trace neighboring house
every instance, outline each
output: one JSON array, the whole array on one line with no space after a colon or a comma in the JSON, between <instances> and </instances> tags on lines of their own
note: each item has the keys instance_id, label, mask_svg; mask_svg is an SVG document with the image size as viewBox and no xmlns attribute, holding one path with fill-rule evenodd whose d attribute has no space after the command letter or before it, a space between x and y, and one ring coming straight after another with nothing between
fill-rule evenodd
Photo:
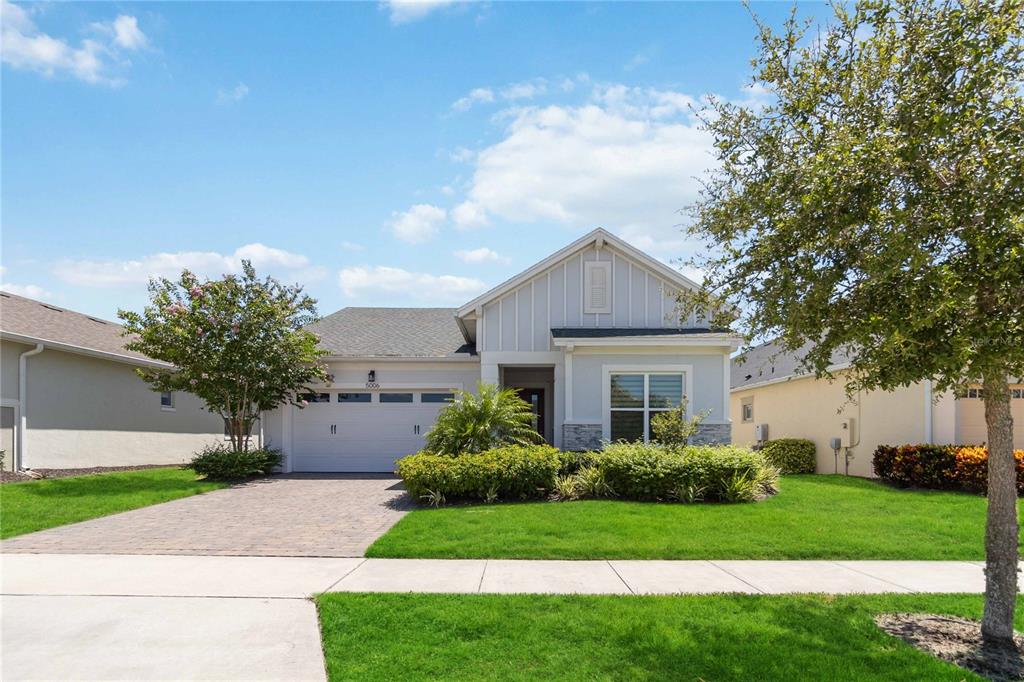
<instances>
[{"instance_id":1,"label":"neighboring house","mask_svg":"<svg viewBox=\"0 0 1024 682\"><path fill-rule=\"evenodd\" d=\"M200 400L191 394L155 392L135 374L135 367L168 366L126 349L121 327L117 324L8 293L0 293L0 448L5 449L4 468L73 468L177 463L187 460L200 446L223 439L222 418L205 411Z\"/></svg>"},{"instance_id":2,"label":"neighboring house","mask_svg":"<svg viewBox=\"0 0 1024 682\"><path fill-rule=\"evenodd\" d=\"M285 471L391 471L395 459L420 449L438 413L451 398L453 389L473 390L479 380L516 388L534 409L538 431L554 446L573 450L599 448L604 440L648 438L649 418L660 410L672 408L686 395L690 414L709 410L696 442L729 442L729 358L741 339L727 330L713 330L701 319L678 320L675 292L698 287L680 273L599 228L459 308L345 308L310 326L328 352L330 383L314 388L306 408L282 407L263 417L266 442L283 450Z\"/></svg>"},{"instance_id":3,"label":"neighboring house","mask_svg":"<svg viewBox=\"0 0 1024 682\"><path fill-rule=\"evenodd\" d=\"M775 343L766 343L744 353L745 362L734 361L732 367L730 412L733 424L733 440L740 444L755 444L758 440L757 427L761 426L768 439L791 437L811 439L816 445L818 472L835 472L837 459L829 441L838 437L844 441L838 460L838 472L844 472L844 458L849 454L849 474L872 477L872 455L877 446L883 444L927 443L980 444L987 441L983 402L978 387L970 389L965 397L958 399L950 393L936 394L927 380L889 392L875 390L858 393L848 400L842 375L849 364L846 356L834 355L831 368L837 380L819 379L798 371L800 353L781 353ZM1018 380L1011 388L1015 448L1024 448L1024 386Z\"/></svg>"}]
</instances>

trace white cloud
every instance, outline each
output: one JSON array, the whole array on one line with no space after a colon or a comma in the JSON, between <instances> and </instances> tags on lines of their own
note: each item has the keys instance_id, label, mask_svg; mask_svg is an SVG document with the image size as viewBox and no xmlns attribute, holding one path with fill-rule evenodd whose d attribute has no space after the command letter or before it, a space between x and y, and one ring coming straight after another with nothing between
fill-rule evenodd
<instances>
[{"instance_id":1,"label":"white cloud","mask_svg":"<svg viewBox=\"0 0 1024 682\"><path fill-rule=\"evenodd\" d=\"M487 247L480 247L480 248L469 250L456 250L453 255L464 262L472 264L478 264L488 262L507 262L507 259L501 257L498 253Z\"/></svg>"},{"instance_id":2,"label":"white cloud","mask_svg":"<svg viewBox=\"0 0 1024 682\"><path fill-rule=\"evenodd\" d=\"M188 269L201 276L216 277L226 273L236 273L241 271L241 260L250 260L258 271L289 271L292 275L301 274L308 279L318 276L318 269L310 266L309 260L304 256L258 243L252 243L238 248L232 254L224 255L214 252L193 251L155 254L136 260L108 260L66 259L58 262L53 268L54 274L64 281L77 286L96 287L116 287L144 284L152 277L177 278L183 269Z\"/></svg>"},{"instance_id":3,"label":"white cloud","mask_svg":"<svg viewBox=\"0 0 1024 682\"><path fill-rule=\"evenodd\" d=\"M473 160L476 154L475 152L465 147L460 146L453 151L449 153L449 159L458 163L464 163Z\"/></svg>"},{"instance_id":4,"label":"white cloud","mask_svg":"<svg viewBox=\"0 0 1024 682\"><path fill-rule=\"evenodd\" d=\"M658 255L678 255L686 243L677 225L682 221L678 211L696 199L699 188L697 178L713 163L711 137L700 129L689 107L697 101L684 93L613 85L594 88L589 101L576 106L551 106L510 109L503 113L507 122L502 139L477 153L473 175L464 202L452 212L454 221L461 226L472 222L468 216L491 216L514 222L552 221L576 229L588 229L600 224Z\"/></svg>"},{"instance_id":5,"label":"white cloud","mask_svg":"<svg viewBox=\"0 0 1024 682\"><path fill-rule=\"evenodd\" d=\"M434 305L447 304L457 304L468 300L485 289L485 284L477 279L451 275L440 275L412 272L400 268L383 266L360 266L341 270L338 274L339 285L346 297L367 300L396 299L430 303Z\"/></svg>"},{"instance_id":6,"label":"white cloud","mask_svg":"<svg viewBox=\"0 0 1024 682\"><path fill-rule=\"evenodd\" d=\"M472 201L464 201L454 208L452 212L452 218L457 228L464 230L487 226L489 222L486 212L479 203Z\"/></svg>"},{"instance_id":7,"label":"white cloud","mask_svg":"<svg viewBox=\"0 0 1024 682\"><path fill-rule=\"evenodd\" d=\"M455 101L452 105L452 109L458 111L465 111L469 109L476 103L490 103L494 101L494 95L492 90L488 88L475 88L465 96Z\"/></svg>"},{"instance_id":8,"label":"white cloud","mask_svg":"<svg viewBox=\"0 0 1024 682\"><path fill-rule=\"evenodd\" d=\"M531 99L543 94L547 91L547 85L546 80L542 78L538 78L531 81L526 81L509 85L502 89L501 94L502 98L509 101L513 101L523 99Z\"/></svg>"},{"instance_id":9,"label":"white cloud","mask_svg":"<svg viewBox=\"0 0 1024 682\"><path fill-rule=\"evenodd\" d=\"M227 90L223 89L218 90L216 102L222 105L240 101L248 96L249 92L249 87L245 84L240 82L233 88Z\"/></svg>"},{"instance_id":10,"label":"white cloud","mask_svg":"<svg viewBox=\"0 0 1024 682\"><path fill-rule=\"evenodd\" d=\"M437 9L453 4L457 0L385 0L380 4L388 9L391 23L396 25L418 21Z\"/></svg>"},{"instance_id":11,"label":"white cloud","mask_svg":"<svg viewBox=\"0 0 1024 682\"><path fill-rule=\"evenodd\" d=\"M361 244L349 241L342 241L340 246L344 251L355 252L359 252L364 251L366 247Z\"/></svg>"},{"instance_id":12,"label":"white cloud","mask_svg":"<svg viewBox=\"0 0 1024 682\"><path fill-rule=\"evenodd\" d=\"M435 236L439 230L441 224L445 221L447 214L444 209L428 204L415 204L407 212L394 212L390 227L393 234L399 240L414 244L424 242Z\"/></svg>"},{"instance_id":13,"label":"white cloud","mask_svg":"<svg viewBox=\"0 0 1024 682\"><path fill-rule=\"evenodd\" d=\"M56 298L55 294L39 286L30 284L24 285L4 282L0 284L0 291L2 291L27 298L46 301L52 301Z\"/></svg>"},{"instance_id":14,"label":"white cloud","mask_svg":"<svg viewBox=\"0 0 1024 682\"><path fill-rule=\"evenodd\" d=\"M15 68L34 71L50 77L60 73L66 73L88 83L118 86L124 83L124 79L108 75L114 63L124 66L131 63L120 57L119 50L137 50L148 43L134 16L120 15L112 22L97 22L88 26L105 40L83 39L78 47L38 30L28 11L8 0L0 0L2 60Z\"/></svg>"}]
</instances>

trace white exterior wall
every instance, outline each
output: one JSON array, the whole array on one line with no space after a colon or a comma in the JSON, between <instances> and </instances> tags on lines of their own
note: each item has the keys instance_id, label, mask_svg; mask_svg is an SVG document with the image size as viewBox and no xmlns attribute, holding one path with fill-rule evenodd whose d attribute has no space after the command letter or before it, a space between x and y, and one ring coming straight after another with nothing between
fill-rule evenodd
<instances>
[{"instance_id":1,"label":"white exterior wall","mask_svg":"<svg viewBox=\"0 0 1024 682\"><path fill-rule=\"evenodd\" d=\"M681 326L676 314L675 287L659 275L606 243L601 249L589 248L557 264L482 308L483 320L478 322L478 348L483 352L546 352L551 350L549 329L564 327L669 328ZM584 314L583 263L591 261L611 262L611 314ZM684 326L696 326L696 320L691 316Z\"/></svg>"},{"instance_id":2,"label":"white exterior wall","mask_svg":"<svg viewBox=\"0 0 1024 682\"><path fill-rule=\"evenodd\" d=\"M389 391L399 389L444 391L454 389L474 391L481 375L480 364L475 361L411 361L388 359L368 359L364 360L328 362L328 373L333 375L333 382L324 385L324 389L369 392ZM288 472L292 470L291 456L293 451L293 415L299 408L287 405L263 415L264 437L269 446L279 448L284 455L283 471ZM380 388L366 389L367 378L369 370L374 370L376 382Z\"/></svg>"},{"instance_id":3,"label":"white exterior wall","mask_svg":"<svg viewBox=\"0 0 1024 682\"><path fill-rule=\"evenodd\" d=\"M190 394L175 392L175 410L162 410L159 395L136 375L131 365L68 352L46 349L27 359L27 394L24 409L27 427L24 443L25 459L21 463L22 468L74 468L182 463L204 445L224 438L221 417L206 412L200 400ZM4 402L18 399L18 355L33 347L4 341L0 358Z\"/></svg>"}]
</instances>

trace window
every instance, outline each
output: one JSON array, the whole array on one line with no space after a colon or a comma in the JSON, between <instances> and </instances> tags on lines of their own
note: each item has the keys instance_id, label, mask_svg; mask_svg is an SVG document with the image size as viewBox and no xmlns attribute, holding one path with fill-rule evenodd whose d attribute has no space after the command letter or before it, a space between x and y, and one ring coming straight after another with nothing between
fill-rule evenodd
<instances>
[{"instance_id":1,"label":"window","mask_svg":"<svg viewBox=\"0 0 1024 682\"><path fill-rule=\"evenodd\" d=\"M741 420L745 423L753 422L754 418L753 405L753 397L743 399L741 406Z\"/></svg>"},{"instance_id":2,"label":"window","mask_svg":"<svg viewBox=\"0 0 1024 682\"><path fill-rule=\"evenodd\" d=\"M445 403L454 401L454 393L423 393L421 396L421 403Z\"/></svg>"},{"instance_id":3,"label":"window","mask_svg":"<svg viewBox=\"0 0 1024 682\"><path fill-rule=\"evenodd\" d=\"M367 403L371 402L371 393L338 393L338 403Z\"/></svg>"},{"instance_id":4,"label":"window","mask_svg":"<svg viewBox=\"0 0 1024 682\"><path fill-rule=\"evenodd\" d=\"M967 397L969 398L982 399L984 396L983 389L979 388L970 388L967 392Z\"/></svg>"},{"instance_id":5,"label":"window","mask_svg":"<svg viewBox=\"0 0 1024 682\"><path fill-rule=\"evenodd\" d=\"M1011 390L1011 395L1012 399L1024 399L1024 388L1015 388Z\"/></svg>"},{"instance_id":6,"label":"window","mask_svg":"<svg viewBox=\"0 0 1024 682\"><path fill-rule=\"evenodd\" d=\"M607 314L611 313L611 262L584 262L584 269L584 312L589 314L596 313L602 313Z\"/></svg>"},{"instance_id":7,"label":"window","mask_svg":"<svg viewBox=\"0 0 1024 682\"><path fill-rule=\"evenodd\" d=\"M330 394L326 393L305 393L300 396L300 399L312 404L313 403L330 403Z\"/></svg>"},{"instance_id":8,"label":"window","mask_svg":"<svg viewBox=\"0 0 1024 682\"><path fill-rule=\"evenodd\" d=\"M679 373L615 373L610 375L610 440L650 441L650 419L658 413L678 408L683 397L684 374Z\"/></svg>"},{"instance_id":9,"label":"window","mask_svg":"<svg viewBox=\"0 0 1024 682\"><path fill-rule=\"evenodd\" d=\"M160 403L161 409L170 411L175 409L175 397L173 391L165 391L160 393Z\"/></svg>"},{"instance_id":10,"label":"window","mask_svg":"<svg viewBox=\"0 0 1024 682\"><path fill-rule=\"evenodd\" d=\"M413 393L381 393L379 399L380 403L413 403Z\"/></svg>"}]
</instances>

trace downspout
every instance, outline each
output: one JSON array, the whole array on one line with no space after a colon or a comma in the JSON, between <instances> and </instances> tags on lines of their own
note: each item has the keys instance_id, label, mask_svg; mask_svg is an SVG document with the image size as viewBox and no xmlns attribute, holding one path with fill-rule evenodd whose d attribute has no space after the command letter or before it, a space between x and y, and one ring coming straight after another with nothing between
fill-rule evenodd
<instances>
[{"instance_id":1,"label":"downspout","mask_svg":"<svg viewBox=\"0 0 1024 682\"><path fill-rule=\"evenodd\" d=\"M25 458L25 444L27 433L27 358L40 353L45 349L43 343L37 343L34 349L21 353L19 357L19 418L17 438L16 455L13 469L18 472L24 468Z\"/></svg>"}]
</instances>

